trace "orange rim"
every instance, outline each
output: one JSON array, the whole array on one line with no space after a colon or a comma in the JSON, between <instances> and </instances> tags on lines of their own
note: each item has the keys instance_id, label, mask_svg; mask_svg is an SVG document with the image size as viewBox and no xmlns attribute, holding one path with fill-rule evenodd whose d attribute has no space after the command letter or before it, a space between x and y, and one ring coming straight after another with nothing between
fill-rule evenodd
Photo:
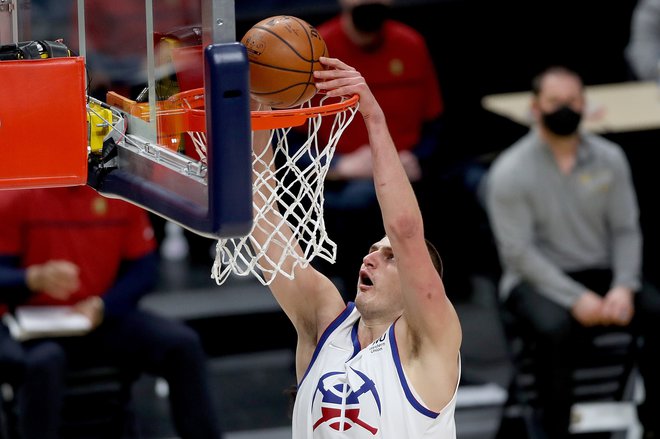
<instances>
[{"instance_id":1,"label":"orange rim","mask_svg":"<svg viewBox=\"0 0 660 439\"><path fill-rule=\"evenodd\" d=\"M168 101L175 105L179 106L183 106L188 105L183 108L198 109L204 109L204 88L198 88L177 93L168 98Z\"/></svg>"},{"instance_id":2,"label":"orange rim","mask_svg":"<svg viewBox=\"0 0 660 439\"><path fill-rule=\"evenodd\" d=\"M318 116L325 116L337 114L355 106L359 100L358 94L342 101L318 106L287 109L277 109L251 112L252 131L292 127L301 125L308 119ZM189 131L204 131L205 118L204 109L204 92L202 88L184 91L171 96L168 100L177 107L185 110L188 114L190 127ZM175 116L168 112L167 116Z\"/></svg>"},{"instance_id":3,"label":"orange rim","mask_svg":"<svg viewBox=\"0 0 660 439\"><path fill-rule=\"evenodd\" d=\"M260 130L291 127L302 125L307 119L318 116L324 116L333 115L345 111L349 108L353 107L358 103L359 97L357 94L345 100L314 107L308 107L278 110L256 111L251 111L252 130Z\"/></svg>"}]
</instances>

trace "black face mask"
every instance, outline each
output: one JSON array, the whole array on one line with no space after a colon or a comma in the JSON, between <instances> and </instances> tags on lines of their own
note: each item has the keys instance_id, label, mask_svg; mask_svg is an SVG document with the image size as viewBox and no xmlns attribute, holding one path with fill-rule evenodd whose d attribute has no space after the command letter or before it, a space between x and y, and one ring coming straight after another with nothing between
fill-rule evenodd
<instances>
[{"instance_id":1,"label":"black face mask","mask_svg":"<svg viewBox=\"0 0 660 439\"><path fill-rule=\"evenodd\" d=\"M374 33L380 31L384 22L389 16L389 8L386 4L378 3L365 3L367 4L356 5L351 11L351 15L353 24L358 31L366 33Z\"/></svg>"},{"instance_id":2,"label":"black face mask","mask_svg":"<svg viewBox=\"0 0 660 439\"><path fill-rule=\"evenodd\" d=\"M577 130L582 118L582 114L575 111L567 106L565 105L550 113L542 113L542 119L545 126L550 132L560 136L566 136L574 134Z\"/></svg>"}]
</instances>

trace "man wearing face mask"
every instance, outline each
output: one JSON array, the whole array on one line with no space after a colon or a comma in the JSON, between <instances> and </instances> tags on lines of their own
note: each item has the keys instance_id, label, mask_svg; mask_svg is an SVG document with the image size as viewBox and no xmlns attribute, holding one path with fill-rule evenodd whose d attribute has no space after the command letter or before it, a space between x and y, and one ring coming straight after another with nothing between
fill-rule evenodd
<instances>
[{"instance_id":1,"label":"man wearing face mask","mask_svg":"<svg viewBox=\"0 0 660 439\"><path fill-rule=\"evenodd\" d=\"M572 363L579 348L578 340L586 339L594 328L611 325L626 326L643 339L638 365L645 382L646 398L638 413L648 438L660 433L658 420L660 389L657 372L660 366L660 293L641 277L642 238L639 223L639 212L627 158L619 146L601 137L578 129L586 106L582 80L576 73L563 67L550 67L533 80L532 110L536 123L530 132L501 154L492 165L486 184L487 208L503 268L500 289L504 304L537 342L537 382L543 415L542 422L549 438L567 438L571 407L570 390Z\"/></svg>"},{"instance_id":2,"label":"man wearing face mask","mask_svg":"<svg viewBox=\"0 0 660 439\"><path fill-rule=\"evenodd\" d=\"M423 36L413 28L389 17L394 14L391 0L339 0L340 14L317 27L327 46L330 56L341 59L362 73L385 113L401 162L416 191L424 180L426 165L440 142L441 122L443 103L435 67ZM326 220L329 236L338 243L339 263L325 268L326 272L336 271L336 275L352 288L354 283L354 267L360 264L364 253L384 232L372 225L381 223L372 176L372 162L365 122L356 118L347 128L339 142L328 176L325 195ZM331 124L322 124L319 140L328 139ZM372 232L355 236L355 230ZM359 220L363 226L355 224Z\"/></svg>"}]
</instances>

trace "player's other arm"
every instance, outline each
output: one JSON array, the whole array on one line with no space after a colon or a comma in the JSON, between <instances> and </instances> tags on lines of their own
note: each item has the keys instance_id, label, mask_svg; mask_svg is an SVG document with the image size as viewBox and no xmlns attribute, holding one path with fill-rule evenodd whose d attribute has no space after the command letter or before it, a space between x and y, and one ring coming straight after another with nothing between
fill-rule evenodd
<instances>
[{"instance_id":1,"label":"player's other arm","mask_svg":"<svg viewBox=\"0 0 660 439\"><path fill-rule=\"evenodd\" d=\"M357 93L360 97L360 111L365 121L372 150L375 186L382 214L385 229L390 241L399 272L404 302L403 332L397 324L397 335L403 335L400 345L410 353L419 352L419 356L430 363L422 367L428 371L438 366L437 360L447 363L447 368L456 372L457 358L461 340L461 331L457 315L446 295L441 278L434 268L425 243L422 217L415 195L401 163L387 127L384 114L359 72L336 59L321 58L321 62L334 70L316 72L318 79L325 79L318 85L330 95L351 95Z\"/></svg>"},{"instance_id":2,"label":"player's other arm","mask_svg":"<svg viewBox=\"0 0 660 439\"><path fill-rule=\"evenodd\" d=\"M315 346L322 332L345 307L342 297L332 282L309 265L305 268L296 267L293 280L277 274L269 285L271 292L294 325L298 334L299 345L307 343L309 348ZM274 195L276 190L277 180L275 172L271 165L273 152L270 144L268 131L256 131L253 135L253 152L256 157L253 176L261 175L264 181L259 192L254 194L254 209L263 211L266 205L277 206L277 199ZM259 218L252 233L253 240L261 247L272 233L279 233L278 241L291 242L293 232L286 226L276 231L278 225L283 221L278 209L266 209L267 213ZM294 262L294 258L284 255L280 246L270 245L259 262L263 266L271 268L283 258L282 266L285 271L290 271ZM303 254L296 242L296 250L298 254ZM264 272L267 280L271 280L268 273Z\"/></svg>"}]
</instances>

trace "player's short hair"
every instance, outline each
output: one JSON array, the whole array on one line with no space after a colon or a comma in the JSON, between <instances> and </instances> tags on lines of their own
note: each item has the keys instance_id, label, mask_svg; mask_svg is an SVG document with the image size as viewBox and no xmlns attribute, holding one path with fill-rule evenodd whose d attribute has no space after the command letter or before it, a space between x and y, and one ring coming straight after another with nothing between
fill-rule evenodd
<instances>
[{"instance_id":1,"label":"player's short hair","mask_svg":"<svg viewBox=\"0 0 660 439\"><path fill-rule=\"evenodd\" d=\"M431 241L425 238L426 247L434 267L442 279L444 269L442 259L438 251Z\"/></svg>"}]
</instances>

